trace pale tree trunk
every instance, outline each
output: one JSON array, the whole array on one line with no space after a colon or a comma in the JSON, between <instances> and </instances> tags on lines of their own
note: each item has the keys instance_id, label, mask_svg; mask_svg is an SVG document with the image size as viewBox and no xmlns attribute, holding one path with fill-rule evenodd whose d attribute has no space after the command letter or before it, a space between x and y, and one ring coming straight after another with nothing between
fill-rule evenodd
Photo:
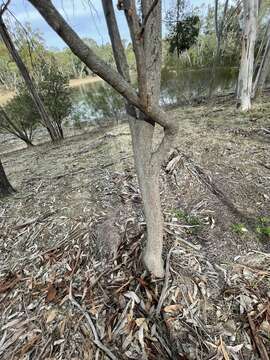
<instances>
[{"instance_id":1,"label":"pale tree trunk","mask_svg":"<svg viewBox=\"0 0 270 360\"><path fill-rule=\"evenodd\" d=\"M152 120L139 113L140 121L134 121L134 118L129 121L131 131L135 165L142 196L147 227L147 244L144 253L144 262L147 268L157 276L163 276L162 246L163 244L163 215L161 210L159 180L160 168L163 156L158 160L153 154L153 139L155 124ZM138 80L140 92L144 94L142 100L146 99L159 107L160 89L161 47L161 7L158 3L144 26L143 33L139 42L133 37L133 41L137 64ZM102 0L103 6L118 72L123 75L126 80L130 82L130 78L127 60L121 40L111 0ZM125 11L130 28L131 36L141 31L138 26L137 19L130 19L130 8L124 9ZM145 19L151 9L152 1L142 1L143 20ZM130 116L136 116L136 111L127 106L127 111ZM135 15L135 3L132 3L133 12ZM147 72L143 71L147 68Z\"/></svg>"},{"instance_id":2,"label":"pale tree trunk","mask_svg":"<svg viewBox=\"0 0 270 360\"><path fill-rule=\"evenodd\" d=\"M137 66L139 93L131 85L123 47L119 45L121 41L117 25L108 14L109 9L114 10L110 1L103 1L106 17L111 22L108 28L111 36L115 59L117 64L118 72L103 61L86 45L66 22L49 0L40 1L36 0L28 0L37 9L48 23L60 36L77 56L96 74L108 83L118 92L126 98L128 113L134 117L130 121L133 144L135 163L142 195L147 226L147 243L144 258L147 267L155 276L163 276L162 248L163 236L163 218L160 205L159 182L159 174L161 163L171 147L177 133L177 125L173 118L169 117L160 107L159 103L160 89L161 43L161 0L142 0L142 12L143 16L142 23L137 12L135 0L118 2L119 8L125 12L131 35ZM153 150L153 139L155 124L161 125L164 130L164 136L156 151ZM118 35L114 37L117 29ZM122 61L125 66L120 66ZM133 106L137 107L136 111Z\"/></svg>"},{"instance_id":3,"label":"pale tree trunk","mask_svg":"<svg viewBox=\"0 0 270 360\"><path fill-rule=\"evenodd\" d=\"M11 185L6 175L2 164L1 159L0 160L0 198L11 194L15 192L14 188Z\"/></svg>"},{"instance_id":4,"label":"pale tree trunk","mask_svg":"<svg viewBox=\"0 0 270 360\"><path fill-rule=\"evenodd\" d=\"M213 92L215 85L217 70L218 65L220 64L220 59L221 55L222 45L224 30L225 23L228 7L228 0L225 1L224 6L222 17L220 21L219 22L218 16L219 0L215 0L215 30L216 34L217 46L213 64L213 68L211 74L210 84L209 89L209 98L211 98L213 94Z\"/></svg>"},{"instance_id":5,"label":"pale tree trunk","mask_svg":"<svg viewBox=\"0 0 270 360\"><path fill-rule=\"evenodd\" d=\"M260 66L256 75L256 76L253 87L253 97L254 97L258 94L262 93L263 89L264 89L265 83L270 72L270 22L269 22L266 33L266 42Z\"/></svg>"},{"instance_id":6,"label":"pale tree trunk","mask_svg":"<svg viewBox=\"0 0 270 360\"><path fill-rule=\"evenodd\" d=\"M41 100L35 85L29 74L29 73L18 52L15 47L9 34L6 26L3 20L3 16L0 16L0 34L5 45L10 55L16 64L23 78L31 96L41 118L41 123L47 130L50 136L52 141L56 141L63 138L59 132L57 128L54 127L53 122L44 105Z\"/></svg>"},{"instance_id":7,"label":"pale tree trunk","mask_svg":"<svg viewBox=\"0 0 270 360\"><path fill-rule=\"evenodd\" d=\"M240 68L239 73L237 95L240 106L242 111L247 111L251 109L252 85L253 83L254 55L255 44L257 35L257 28L258 6L258 0L243 0L244 26L242 42L242 50Z\"/></svg>"},{"instance_id":8,"label":"pale tree trunk","mask_svg":"<svg viewBox=\"0 0 270 360\"><path fill-rule=\"evenodd\" d=\"M144 261L147 268L158 277L163 275L162 249L163 239L163 215L161 209L159 183L159 176L161 161L154 160L153 153L153 138L155 123L141 113L138 114L140 121L135 121L136 114L136 110L127 105L127 113L134 117L129 121L132 139L135 166L137 173L141 191L147 227L147 243L144 254ZM151 28L152 34L148 29L144 29L144 42L140 44L136 43L135 47L139 85L141 92L147 92L146 98L155 103L155 106L159 106L160 91L161 31L161 9L159 4L153 12L152 19L145 25ZM104 12L111 41L118 72L130 83L130 78L128 65L117 24L113 7L111 0L102 0ZM144 5L143 10L144 19L150 10L150 3ZM139 66L143 60L145 61L143 68L149 71L144 73ZM130 19L131 33L135 32L134 25ZM139 56L144 53L144 60ZM129 16L127 8L126 15ZM155 21L153 25L153 18Z\"/></svg>"}]
</instances>

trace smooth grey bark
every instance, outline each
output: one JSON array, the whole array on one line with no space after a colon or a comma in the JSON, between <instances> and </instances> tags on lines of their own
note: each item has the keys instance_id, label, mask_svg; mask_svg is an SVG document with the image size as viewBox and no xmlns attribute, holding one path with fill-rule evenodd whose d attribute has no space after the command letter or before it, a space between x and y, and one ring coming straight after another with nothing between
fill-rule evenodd
<instances>
[{"instance_id":1,"label":"smooth grey bark","mask_svg":"<svg viewBox=\"0 0 270 360\"><path fill-rule=\"evenodd\" d=\"M94 73L98 75L126 98L128 113L133 117L130 121L134 152L135 164L141 189L147 226L147 243L144 258L147 267L155 276L163 276L162 248L163 236L163 218L161 210L159 188L159 175L161 163L173 143L177 130L177 123L161 109L159 104L160 88L161 44L161 0L153 2L148 0L142 0L142 12L143 18L141 22L136 9L135 1L118 1L119 8L125 12L131 36L136 59L138 80L138 92L131 86L128 67L116 21L111 14L113 9L111 1L103 1L108 28L112 41L118 72L112 68L101 59L85 44L57 11L50 0L45 0L41 2L37 0L29 0L53 29L57 32L70 48ZM153 145L153 136L156 123L162 126L164 130L163 140L155 151Z\"/></svg>"},{"instance_id":2,"label":"smooth grey bark","mask_svg":"<svg viewBox=\"0 0 270 360\"><path fill-rule=\"evenodd\" d=\"M258 5L258 0L243 0L244 26L243 36L242 41L242 50L241 59L238 82L237 95L238 100L242 111L247 111L251 109L251 103L252 91L254 67L254 53L255 45L257 34L257 29Z\"/></svg>"},{"instance_id":3,"label":"smooth grey bark","mask_svg":"<svg viewBox=\"0 0 270 360\"><path fill-rule=\"evenodd\" d=\"M215 30L216 34L217 44L216 52L214 60L212 73L210 82L209 91L209 98L213 97L212 96L213 91L215 83L215 79L217 71L217 68L220 62L221 52L222 43L223 39L225 22L228 8L228 4L229 0L226 0L224 6L222 17L219 22L218 16L219 0L215 0Z\"/></svg>"},{"instance_id":4,"label":"smooth grey bark","mask_svg":"<svg viewBox=\"0 0 270 360\"><path fill-rule=\"evenodd\" d=\"M159 277L163 276L162 246L163 244L163 216L161 208L159 182L159 176L161 163L167 152L161 153L158 160L153 153L153 147L155 122L139 113L140 121L134 121L134 118L129 121L131 131L135 165L142 196L147 227L147 241L144 253L144 262L147 268L154 274ZM136 10L135 2L131 2L130 6L126 8L119 6L125 12L129 26L136 58L139 90L139 96L147 98L152 103L159 107L160 89L161 49L161 6L159 2L154 3L150 1L142 1L143 22L141 27L139 21ZM130 77L128 64L117 24L113 7L111 0L102 0L104 12L111 41L117 68L127 81L130 82ZM135 108L130 111L130 104L127 108L128 114L134 117ZM140 41L137 41L139 35Z\"/></svg>"},{"instance_id":5,"label":"smooth grey bark","mask_svg":"<svg viewBox=\"0 0 270 360\"><path fill-rule=\"evenodd\" d=\"M257 73L256 76L253 87L253 97L262 92L264 88L267 77L269 75L270 71L270 21L269 21L266 32L265 39L266 37L266 42L263 53L262 59Z\"/></svg>"},{"instance_id":6,"label":"smooth grey bark","mask_svg":"<svg viewBox=\"0 0 270 360\"><path fill-rule=\"evenodd\" d=\"M7 49L10 55L16 64L23 78L32 98L35 105L41 118L41 123L48 131L52 141L57 141L63 138L61 134L58 129L53 126L53 121L47 111L39 95L35 85L31 78L29 73L18 52L15 47L9 34L1 14L0 19L0 34Z\"/></svg>"},{"instance_id":7,"label":"smooth grey bark","mask_svg":"<svg viewBox=\"0 0 270 360\"><path fill-rule=\"evenodd\" d=\"M7 177L2 164L1 159L0 160L0 198L4 197L5 196L9 195L15 192L14 188L11 185Z\"/></svg>"}]
</instances>

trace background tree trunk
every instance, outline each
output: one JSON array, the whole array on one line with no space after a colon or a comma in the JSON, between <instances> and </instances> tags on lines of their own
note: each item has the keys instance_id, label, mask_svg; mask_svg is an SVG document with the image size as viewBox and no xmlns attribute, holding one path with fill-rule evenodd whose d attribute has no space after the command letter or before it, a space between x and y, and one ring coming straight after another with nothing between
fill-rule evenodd
<instances>
[{"instance_id":1,"label":"background tree trunk","mask_svg":"<svg viewBox=\"0 0 270 360\"><path fill-rule=\"evenodd\" d=\"M254 97L258 94L262 93L263 90L268 76L270 71L270 22L269 22L266 33L266 42L261 62L254 82L253 89L253 97Z\"/></svg>"},{"instance_id":2,"label":"background tree trunk","mask_svg":"<svg viewBox=\"0 0 270 360\"><path fill-rule=\"evenodd\" d=\"M243 0L244 24L244 28L242 42L242 50L241 59L238 82L238 98L240 105L242 111L247 111L251 109L252 86L254 69L254 52L257 33L258 2L258 0Z\"/></svg>"},{"instance_id":3,"label":"background tree trunk","mask_svg":"<svg viewBox=\"0 0 270 360\"><path fill-rule=\"evenodd\" d=\"M0 33L3 40L12 58L16 64L22 76L29 91L40 116L42 125L46 127L48 131L52 141L56 141L63 138L61 134L58 129L53 126L53 122L48 113L43 103L40 98L37 90L34 83L31 78L28 71L15 47L9 34L6 26L3 20L2 16L0 16Z\"/></svg>"},{"instance_id":4,"label":"background tree trunk","mask_svg":"<svg viewBox=\"0 0 270 360\"><path fill-rule=\"evenodd\" d=\"M228 7L228 0L226 0L224 4L224 8L222 16L222 18L219 23L218 15L219 1L220 0L215 0L215 28L217 43L216 53L214 59L213 67L211 75L209 90L209 99L211 99L213 94L213 91L215 87L216 76L217 72L217 68L220 63L223 36L224 32L224 28Z\"/></svg>"},{"instance_id":5,"label":"background tree trunk","mask_svg":"<svg viewBox=\"0 0 270 360\"><path fill-rule=\"evenodd\" d=\"M15 192L15 191L9 182L6 175L2 164L1 159L0 160L0 197L3 197L11 194Z\"/></svg>"}]
</instances>

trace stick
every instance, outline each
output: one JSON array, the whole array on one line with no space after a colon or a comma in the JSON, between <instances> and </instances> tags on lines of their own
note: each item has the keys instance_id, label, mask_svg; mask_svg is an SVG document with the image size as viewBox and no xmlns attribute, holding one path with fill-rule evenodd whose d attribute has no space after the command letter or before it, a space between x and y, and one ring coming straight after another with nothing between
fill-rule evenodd
<instances>
[{"instance_id":1,"label":"stick","mask_svg":"<svg viewBox=\"0 0 270 360\"><path fill-rule=\"evenodd\" d=\"M247 314L248 319L250 327L254 340L255 343L262 360L269 360L269 355L268 357L267 351L262 341L258 335L257 334L256 328L253 320L250 314Z\"/></svg>"},{"instance_id":2,"label":"stick","mask_svg":"<svg viewBox=\"0 0 270 360\"><path fill-rule=\"evenodd\" d=\"M97 347L103 351L111 360L118 360L116 356L100 341L97 331L93 322L90 316L72 296L72 284L70 284L69 297L70 302L76 307L80 310L86 319L94 337L94 339L93 341Z\"/></svg>"},{"instance_id":3,"label":"stick","mask_svg":"<svg viewBox=\"0 0 270 360\"><path fill-rule=\"evenodd\" d=\"M175 248L171 248L167 256L166 264L165 275L164 283L161 294L159 300L156 310L156 316L159 316L164 300L165 300L168 287L169 278L170 272L170 259L172 252L174 249Z\"/></svg>"}]
</instances>

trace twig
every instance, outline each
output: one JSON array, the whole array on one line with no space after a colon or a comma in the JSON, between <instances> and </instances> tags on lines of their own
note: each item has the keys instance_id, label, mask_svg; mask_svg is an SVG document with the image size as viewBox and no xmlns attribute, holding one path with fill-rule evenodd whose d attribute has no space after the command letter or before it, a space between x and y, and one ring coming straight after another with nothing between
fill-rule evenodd
<instances>
[{"instance_id":1,"label":"twig","mask_svg":"<svg viewBox=\"0 0 270 360\"><path fill-rule=\"evenodd\" d=\"M270 134L270 130L267 129L262 127L261 130L262 130L268 134Z\"/></svg>"},{"instance_id":2,"label":"twig","mask_svg":"<svg viewBox=\"0 0 270 360\"><path fill-rule=\"evenodd\" d=\"M167 256L165 273L165 277L163 286L161 294L159 300L156 310L156 316L159 316L164 300L165 300L168 287L169 278L170 272L170 259L172 252L174 248L171 248Z\"/></svg>"},{"instance_id":3,"label":"twig","mask_svg":"<svg viewBox=\"0 0 270 360\"><path fill-rule=\"evenodd\" d=\"M37 360L41 360L43 355L45 352L48 346L52 340L51 337L50 337L45 344L42 349L39 355L36 359Z\"/></svg>"},{"instance_id":4,"label":"twig","mask_svg":"<svg viewBox=\"0 0 270 360\"><path fill-rule=\"evenodd\" d=\"M201 247L200 245L195 245L189 242L182 238L178 237L176 237L176 239L184 244L189 247L190 247L195 250L198 251L202 248Z\"/></svg>"},{"instance_id":5,"label":"twig","mask_svg":"<svg viewBox=\"0 0 270 360\"><path fill-rule=\"evenodd\" d=\"M1 6L0 14L1 18L2 16L7 9L11 1L12 0L9 0Z\"/></svg>"},{"instance_id":6,"label":"twig","mask_svg":"<svg viewBox=\"0 0 270 360\"><path fill-rule=\"evenodd\" d=\"M250 314L247 314L248 319L250 327L254 340L255 343L262 360L269 360L269 355L268 357L267 351L262 341L258 335L257 334L256 328L253 320Z\"/></svg>"},{"instance_id":7,"label":"twig","mask_svg":"<svg viewBox=\"0 0 270 360\"><path fill-rule=\"evenodd\" d=\"M17 225L13 228L16 230L18 230L31 225L35 223L43 221L55 213L55 211L46 213L43 215L39 217L29 220L22 224Z\"/></svg>"},{"instance_id":8,"label":"twig","mask_svg":"<svg viewBox=\"0 0 270 360\"><path fill-rule=\"evenodd\" d=\"M97 331L93 322L90 316L72 296L72 284L70 284L69 295L69 299L72 304L80 310L86 319L94 337L93 343L100 349L112 360L117 360L117 358L100 340Z\"/></svg>"}]
</instances>

